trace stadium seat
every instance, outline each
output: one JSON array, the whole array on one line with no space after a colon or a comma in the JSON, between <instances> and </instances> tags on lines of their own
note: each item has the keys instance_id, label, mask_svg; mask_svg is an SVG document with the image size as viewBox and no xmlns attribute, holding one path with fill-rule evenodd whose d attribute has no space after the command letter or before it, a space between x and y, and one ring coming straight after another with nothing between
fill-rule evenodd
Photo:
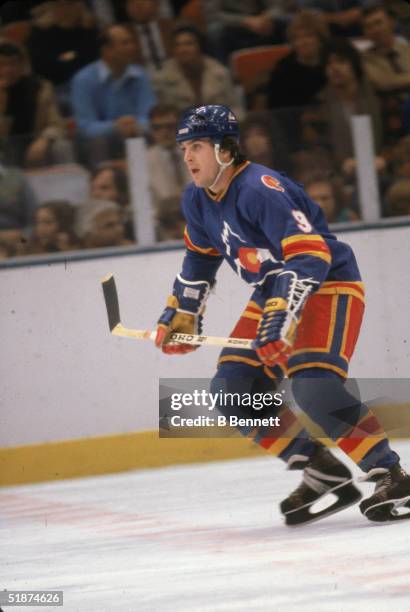
<instances>
[{"instance_id":1,"label":"stadium seat","mask_svg":"<svg viewBox=\"0 0 410 612\"><path fill-rule=\"evenodd\" d=\"M87 200L89 193L89 175L88 171L78 164L65 164L33 170L25 171L25 175L29 182L40 204L50 200L59 200L64 199L78 205Z\"/></svg>"},{"instance_id":2,"label":"stadium seat","mask_svg":"<svg viewBox=\"0 0 410 612\"><path fill-rule=\"evenodd\" d=\"M245 93L250 93L255 86L260 84L264 80L274 67L276 63L290 52L290 46L286 44L281 45L261 46L238 50L232 53L230 57L230 61L231 69L236 79L243 88Z\"/></svg>"}]
</instances>

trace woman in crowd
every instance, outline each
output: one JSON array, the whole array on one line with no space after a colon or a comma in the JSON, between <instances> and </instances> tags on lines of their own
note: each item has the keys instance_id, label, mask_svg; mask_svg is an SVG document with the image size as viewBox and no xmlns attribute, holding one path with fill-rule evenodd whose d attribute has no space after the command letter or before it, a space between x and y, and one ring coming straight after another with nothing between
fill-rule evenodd
<instances>
[{"instance_id":1,"label":"woman in crowd","mask_svg":"<svg viewBox=\"0 0 410 612\"><path fill-rule=\"evenodd\" d=\"M74 231L75 217L75 208L69 203L65 201L50 201L39 206L35 214L35 218L32 235L27 246L27 254L41 254L66 251L79 248L79 242Z\"/></svg>"},{"instance_id":2,"label":"woman in crowd","mask_svg":"<svg viewBox=\"0 0 410 612\"><path fill-rule=\"evenodd\" d=\"M126 238L130 240L134 240L133 213L130 203L128 180L127 172L122 167L109 164L103 164L93 174L91 181L90 195L92 199L108 200L119 205L125 225Z\"/></svg>"},{"instance_id":3,"label":"woman in crowd","mask_svg":"<svg viewBox=\"0 0 410 612\"><path fill-rule=\"evenodd\" d=\"M280 60L271 74L268 89L268 109L306 106L313 102L314 98L326 84L325 63L325 51L329 38L329 31L326 25L318 15L309 11L302 11L294 17L289 26L288 33L288 38L291 48L290 54Z\"/></svg>"},{"instance_id":4,"label":"woman in crowd","mask_svg":"<svg viewBox=\"0 0 410 612\"><path fill-rule=\"evenodd\" d=\"M78 232L82 239L84 248L97 248L123 246L129 246L134 243L125 237L125 226L120 207L114 202L107 200L94 200L89 202L82 212L78 225Z\"/></svg>"}]
</instances>

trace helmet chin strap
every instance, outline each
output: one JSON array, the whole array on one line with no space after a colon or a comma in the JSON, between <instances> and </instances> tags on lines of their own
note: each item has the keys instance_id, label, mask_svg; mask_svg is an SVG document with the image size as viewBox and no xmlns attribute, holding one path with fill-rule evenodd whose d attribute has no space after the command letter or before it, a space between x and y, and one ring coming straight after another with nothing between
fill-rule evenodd
<instances>
[{"instance_id":1,"label":"helmet chin strap","mask_svg":"<svg viewBox=\"0 0 410 612\"><path fill-rule=\"evenodd\" d=\"M214 147L214 151L216 160L219 166L219 169L214 180L211 185L207 186L211 191L220 178L225 169L232 165L234 161L234 157L228 162L224 162L221 160L219 155L220 151L220 144L215 142Z\"/></svg>"}]
</instances>

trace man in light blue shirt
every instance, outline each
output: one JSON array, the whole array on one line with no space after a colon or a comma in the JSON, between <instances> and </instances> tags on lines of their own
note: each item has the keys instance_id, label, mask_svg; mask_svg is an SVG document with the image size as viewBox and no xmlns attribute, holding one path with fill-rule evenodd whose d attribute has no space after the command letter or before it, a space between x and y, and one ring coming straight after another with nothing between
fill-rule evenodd
<instances>
[{"instance_id":1,"label":"man in light blue shirt","mask_svg":"<svg viewBox=\"0 0 410 612\"><path fill-rule=\"evenodd\" d=\"M80 70L73 78L71 88L72 104L80 140L84 145L89 164L93 166L106 159L124 156L124 139L141 136L148 127L148 115L156 100L148 76L142 67L132 62L135 52L135 39L126 26L114 25L107 28L101 35L100 59Z\"/></svg>"}]
</instances>

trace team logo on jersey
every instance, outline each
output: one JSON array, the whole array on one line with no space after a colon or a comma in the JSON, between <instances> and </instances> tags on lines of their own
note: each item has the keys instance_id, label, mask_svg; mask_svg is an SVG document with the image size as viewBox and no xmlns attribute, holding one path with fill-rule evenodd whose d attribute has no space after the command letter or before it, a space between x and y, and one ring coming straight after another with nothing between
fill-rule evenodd
<instances>
[{"instance_id":1,"label":"team logo on jersey","mask_svg":"<svg viewBox=\"0 0 410 612\"><path fill-rule=\"evenodd\" d=\"M274 189L281 192L284 192L285 190L279 181L279 180L269 175L263 175L261 178L262 183L267 187L271 189Z\"/></svg>"},{"instance_id":2,"label":"team logo on jersey","mask_svg":"<svg viewBox=\"0 0 410 612\"><path fill-rule=\"evenodd\" d=\"M221 238L225 246L226 255L233 258L237 273L241 277L247 279L243 273L257 274L261 272L262 265L269 261L275 264L281 264L282 262L275 259L271 252L268 249L253 247L242 246L247 243L237 232L236 234L225 220ZM277 271L268 271L267 274L278 273L282 267L278 267ZM256 284L262 284L265 277Z\"/></svg>"},{"instance_id":3,"label":"team logo on jersey","mask_svg":"<svg viewBox=\"0 0 410 612\"><path fill-rule=\"evenodd\" d=\"M250 271L255 273L259 272L261 265L261 260L258 256L258 249L245 247L240 247L238 250L238 255L239 261L242 267Z\"/></svg>"}]
</instances>

